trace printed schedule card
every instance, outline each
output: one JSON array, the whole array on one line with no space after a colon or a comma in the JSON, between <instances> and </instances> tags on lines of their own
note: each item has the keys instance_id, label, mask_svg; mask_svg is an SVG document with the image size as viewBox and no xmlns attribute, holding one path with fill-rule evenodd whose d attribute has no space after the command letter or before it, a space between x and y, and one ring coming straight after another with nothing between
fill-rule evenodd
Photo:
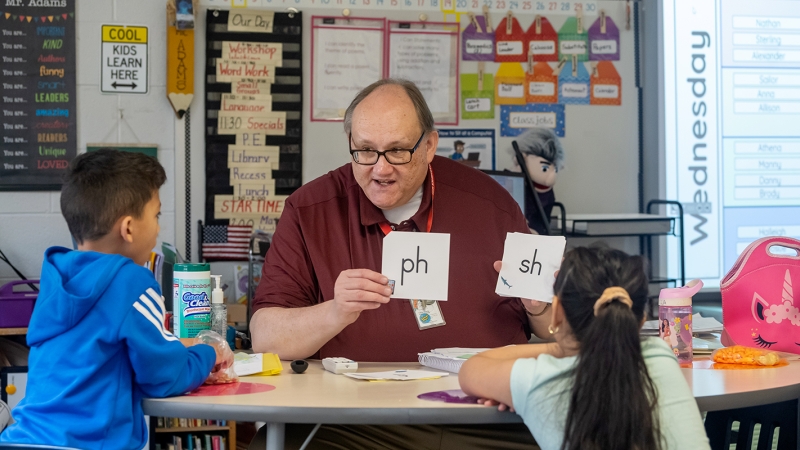
<instances>
[{"instance_id":1,"label":"printed schedule card","mask_svg":"<svg viewBox=\"0 0 800 450\"><path fill-rule=\"evenodd\" d=\"M62 176L70 160L76 156L77 145L76 132L76 71L75 0L41 1L21 1L9 0L0 9L0 68L0 82L2 86L2 116L2 143L0 151L0 190L60 190Z\"/></svg>"}]
</instances>

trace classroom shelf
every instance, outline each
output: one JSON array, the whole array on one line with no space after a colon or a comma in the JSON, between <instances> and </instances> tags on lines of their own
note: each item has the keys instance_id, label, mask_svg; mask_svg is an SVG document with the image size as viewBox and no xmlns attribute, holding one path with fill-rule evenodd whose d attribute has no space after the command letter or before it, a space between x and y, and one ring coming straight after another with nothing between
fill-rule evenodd
<instances>
[{"instance_id":1,"label":"classroom shelf","mask_svg":"<svg viewBox=\"0 0 800 450\"><path fill-rule=\"evenodd\" d=\"M204 425L190 426L168 427L158 427L154 426L161 420L155 417L150 417L150 444L149 449L153 450L157 448L157 444L162 450L171 446L170 439L177 435L185 437L185 434L193 435L198 437L208 435L220 435L226 438L225 448L229 450L236 450L236 421L226 421L226 425ZM172 421L172 418L164 418L164 421ZM191 448L188 443L182 449ZM201 446L200 449L205 449L205 446ZM187 419L192 422L195 419Z\"/></svg>"},{"instance_id":2,"label":"classroom shelf","mask_svg":"<svg viewBox=\"0 0 800 450\"><path fill-rule=\"evenodd\" d=\"M553 223L551 233L555 235L563 235L568 238L640 237L640 253L646 257L648 261L652 261L652 247L651 238L661 236L673 236L677 238L679 250L678 259L679 276L674 278L659 276L649 273L651 284L673 284L681 286L686 284L685 268L683 208L680 202L665 200L651 200L647 205L646 214L599 214L567 215L563 204L557 204L562 213L558 216L550 218ZM677 216L653 214L654 209L659 206L674 206L678 211ZM599 224L595 231L591 228Z\"/></svg>"},{"instance_id":3,"label":"classroom shelf","mask_svg":"<svg viewBox=\"0 0 800 450\"><path fill-rule=\"evenodd\" d=\"M231 427L227 426L198 426L194 427L184 427L162 428L156 428L155 431L157 433L167 433L190 432L220 431L228 432Z\"/></svg>"},{"instance_id":4,"label":"classroom shelf","mask_svg":"<svg viewBox=\"0 0 800 450\"><path fill-rule=\"evenodd\" d=\"M28 329L29 328L26 327L22 328L0 328L0 335L23 335L27 334Z\"/></svg>"}]
</instances>

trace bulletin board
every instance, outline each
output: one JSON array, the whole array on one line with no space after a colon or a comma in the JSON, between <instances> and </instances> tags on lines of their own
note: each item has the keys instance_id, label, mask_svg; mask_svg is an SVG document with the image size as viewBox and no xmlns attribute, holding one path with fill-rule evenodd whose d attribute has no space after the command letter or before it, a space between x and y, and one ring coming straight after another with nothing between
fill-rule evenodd
<instances>
[{"instance_id":1,"label":"bulletin board","mask_svg":"<svg viewBox=\"0 0 800 450\"><path fill-rule=\"evenodd\" d=\"M63 178L69 163L77 154L76 97L76 24L74 0L69 0L46 7L26 2L6 2L0 8L0 26L2 33L0 50L2 94L1 136L0 163L0 191L60 190Z\"/></svg>"},{"instance_id":2,"label":"bulletin board","mask_svg":"<svg viewBox=\"0 0 800 450\"><path fill-rule=\"evenodd\" d=\"M267 231L273 230L287 196L301 186L303 161L303 50L302 45L303 17L300 12L295 13L236 10L232 11L209 9L206 14L206 55L205 92L206 196L205 225L248 225Z\"/></svg>"},{"instance_id":3,"label":"bulletin board","mask_svg":"<svg viewBox=\"0 0 800 450\"><path fill-rule=\"evenodd\" d=\"M334 17L316 16L312 18L311 103L311 121L342 120L346 110L356 93L385 74L385 62L384 51L386 28L386 19L377 19L349 17Z\"/></svg>"},{"instance_id":4,"label":"bulletin board","mask_svg":"<svg viewBox=\"0 0 800 450\"><path fill-rule=\"evenodd\" d=\"M485 161L484 150L465 149L465 155L479 152L480 168L514 169L511 141L528 126L549 126L557 132L566 151L566 164L555 189L557 201L564 203L570 213L629 212L639 210L640 136L640 98L642 87L639 77L638 28L639 1L546 2L534 0L294 0L290 6L266 0L200 0L207 7L284 10L289 6L304 12L302 40L304 74L303 96L310 108L312 67L313 17L335 18L336 25L353 18L387 22L386 43L390 40L390 22L396 30L441 23L458 25L457 121L436 125L452 134L454 129L477 136L494 129L494 161ZM332 109L323 117L308 110L302 114L304 154L301 181L308 182L350 161L340 112ZM508 42L519 36L523 51L517 56L517 44ZM579 29L576 12L579 4L583 12ZM510 34L505 32L510 11L512 20ZM502 59L497 60L498 42L502 43ZM535 54L533 60L526 58L527 48ZM488 28L483 6L488 6ZM605 17L605 25L601 31L601 12ZM512 93L518 97L506 97L502 93ZM438 152L452 152L451 146ZM391 55L387 55L387 73Z\"/></svg>"}]
</instances>

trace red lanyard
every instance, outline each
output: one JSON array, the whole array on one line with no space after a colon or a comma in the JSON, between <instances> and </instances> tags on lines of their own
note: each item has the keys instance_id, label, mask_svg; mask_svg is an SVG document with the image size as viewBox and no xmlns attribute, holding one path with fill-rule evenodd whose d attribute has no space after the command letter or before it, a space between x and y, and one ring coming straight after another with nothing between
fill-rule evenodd
<instances>
[{"instance_id":1,"label":"red lanyard","mask_svg":"<svg viewBox=\"0 0 800 450\"><path fill-rule=\"evenodd\" d=\"M430 232L432 227L433 213L433 203L435 190L435 186L434 175L431 167L429 164L429 171L431 179L431 203L428 215L426 232ZM386 221L379 224L382 231L386 235L393 231L388 221Z\"/></svg>"}]
</instances>

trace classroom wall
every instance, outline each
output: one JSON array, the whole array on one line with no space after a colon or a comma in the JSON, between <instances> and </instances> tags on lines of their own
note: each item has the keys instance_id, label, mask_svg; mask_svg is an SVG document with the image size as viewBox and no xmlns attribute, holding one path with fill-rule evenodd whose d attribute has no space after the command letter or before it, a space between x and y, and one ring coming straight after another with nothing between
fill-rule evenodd
<instances>
[{"instance_id":1,"label":"classroom wall","mask_svg":"<svg viewBox=\"0 0 800 450\"><path fill-rule=\"evenodd\" d=\"M557 201L564 203L568 213L623 213L638 212L638 122L638 99L635 81L634 30L625 30L626 4L622 1L598 1L598 9L604 9L620 29L621 60L614 63L622 79L622 106L598 106L566 105L566 136L560 140L566 149L566 169L561 172L555 189ZM327 16L342 17L343 8L315 7L301 10L303 17L303 183L308 182L348 162L347 139L341 122L314 122L310 120L311 78L311 16ZM204 168L202 164L204 143L204 120L202 112L204 93L203 76L205 68L205 18L208 7L202 6L198 9L195 39L195 101L192 106L191 127L192 166L191 171L191 241L193 258L197 257L197 220L204 218ZM497 169L512 168L511 138L499 137L499 106L494 120L461 120L458 128L497 128ZM351 17L388 17L393 20L417 21L423 11L414 10L394 11L368 10L352 7ZM176 170L180 174L177 181L176 204L184 205L183 168L183 152L181 143L177 150ZM185 217L182 206L176 212L176 245L183 250L185 238ZM638 239L615 239L608 242L629 252L638 252ZM521 26L526 30L535 18L534 14L517 14ZM477 63L461 61L461 73L477 73ZM429 22L445 21L444 15L438 12L424 11ZM502 18L500 13L492 13L492 20L495 27ZM487 62L487 72L496 71L496 64ZM466 26L468 19L463 14L460 25ZM577 239L577 245L587 244L589 240ZM587 16L590 24L597 16ZM446 19L452 22L455 18L451 15ZM274 8L280 12L286 8Z\"/></svg>"},{"instance_id":2,"label":"classroom wall","mask_svg":"<svg viewBox=\"0 0 800 450\"><path fill-rule=\"evenodd\" d=\"M160 241L175 242L175 116L165 96L165 2L161 0L76 0L77 111L78 151L83 153L87 143L103 142L118 143L153 143L158 145L160 162L164 165L168 180L160 191L162 210ZM39 278L44 249L54 245L72 247L68 229L60 213L60 192L0 192L0 248L25 276ZM112 95L100 93L100 48L101 24L117 24L149 26L149 93L139 95ZM0 261L0 284L13 280L18 278L9 267Z\"/></svg>"},{"instance_id":3,"label":"classroom wall","mask_svg":"<svg viewBox=\"0 0 800 450\"><path fill-rule=\"evenodd\" d=\"M622 106L566 105L566 134L561 140L566 152L566 169L560 173L555 189L556 200L563 203L569 213L625 213L638 212L638 103L635 76L633 28L625 31L625 1L598 1L597 7L606 11L620 29L620 48L622 59L614 63L622 79ZM303 181L307 182L349 161L346 136L341 123L310 122L311 16L316 15L342 16L342 9L324 8L303 10L304 92L304 154ZM497 128L497 170L512 169L514 164L511 149L512 138L499 137L499 107L496 107L496 118L491 120L460 120L458 128ZM421 11L392 12L391 20L418 20ZM385 17L387 12L353 9L351 15L359 17ZM515 14L523 29L527 30L536 15L519 13ZM477 62L461 61L460 73L477 73ZM444 21L443 13L425 11L430 22ZM492 13L492 21L495 28L503 17L502 13ZM496 72L497 64L487 63L487 73ZM461 15L462 30L468 23L467 15ZM595 19L597 15L587 15L587 28ZM454 21L451 14L447 21ZM441 128L456 128L452 125Z\"/></svg>"},{"instance_id":4,"label":"classroom wall","mask_svg":"<svg viewBox=\"0 0 800 450\"><path fill-rule=\"evenodd\" d=\"M167 171L167 184L161 189L162 215L159 240L174 243L182 253L185 249L186 199L184 177L184 121L176 118L165 96L165 2L161 0L76 0L78 149L83 152L87 142L154 143L159 146L159 159ZM633 212L638 210L638 150L637 133L638 125L632 31L625 31L625 1L598 2L621 28L621 48L624 58L615 64L623 80L623 106L566 106L566 135L562 140L567 152L567 168L560 174L556 190L557 200L564 203L570 213ZM2 192L0 196L0 247L26 276L39 277L43 251L51 245L72 246L68 231L60 212L58 192ZM102 24L144 25L150 27L149 67L150 89L147 95L112 95L100 93L100 28ZM303 181L307 182L347 162L346 140L341 123L310 122L311 20L312 15L341 15L341 8L303 10L304 30L304 140ZM203 78L205 58L205 7L200 7L197 15L195 67L195 100L191 109L191 218L191 254L197 258L197 220L204 216L204 167ZM499 138L497 144L497 169L511 168L510 138ZM461 121L460 127L478 128L495 127L499 120L499 107L498 119ZM411 10L392 14L393 19L417 20L421 12ZM0 264L0 284L17 278L4 264ZM462 72L476 72L476 63L462 62ZM381 16L387 13L354 10L354 15ZM525 29L533 19L532 15L518 16ZM429 21L442 21L442 14L427 12ZM495 25L502 17L494 13Z\"/></svg>"}]
</instances>

